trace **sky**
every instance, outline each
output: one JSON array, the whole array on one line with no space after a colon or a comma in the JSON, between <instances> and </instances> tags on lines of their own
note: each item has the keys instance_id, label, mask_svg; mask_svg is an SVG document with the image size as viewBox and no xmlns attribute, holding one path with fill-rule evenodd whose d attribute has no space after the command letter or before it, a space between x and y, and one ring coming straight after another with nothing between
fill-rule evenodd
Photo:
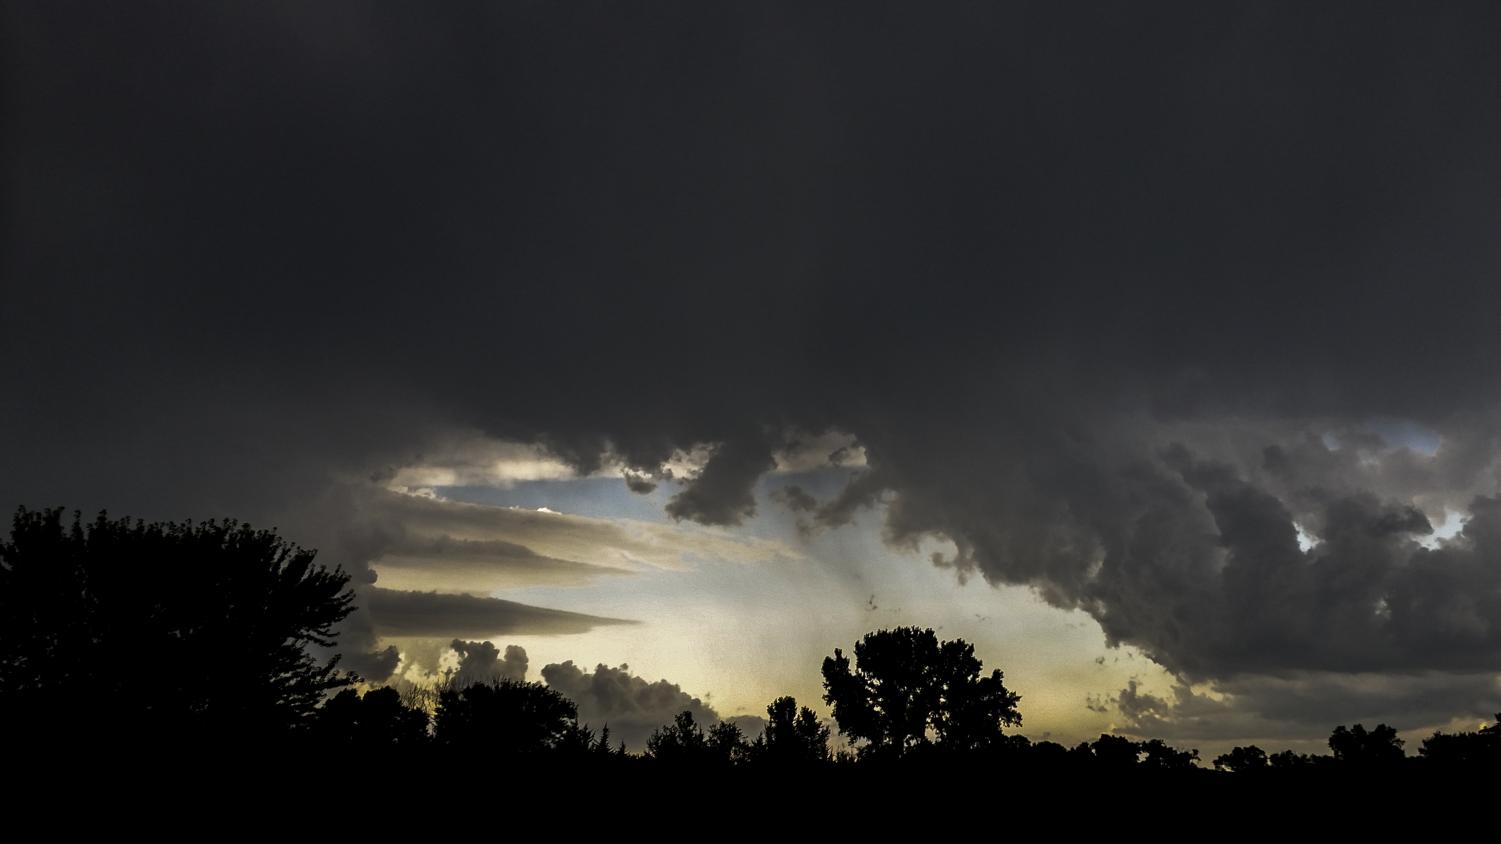
<instances>
[{"instance_id":1,"label":"sky","mask_svg":"<svg viewBox=\"0 0 1501 844\"><path fill-rule=\"evenodd\" d=\"M875 629L913 623L965 641L1021 695L1022 733L1071 743L1110 731L1214 751L1241 742L1318 751L1335 724L1389 722L1411 738L1486 721L1501 708L1501 401L1497 385L1501 188L1501 60L1492 44L1501 9L1482 3L448 3L5 4L0 39L0 506L60 506L156 519L234 518L277 530L352 574L360 607L340 635L342 662L372 682L423 683L449 672L547 681L634 745L681 709L747 724L781 693L825 714L820 660Z\"/></svg>"}]
</instances>

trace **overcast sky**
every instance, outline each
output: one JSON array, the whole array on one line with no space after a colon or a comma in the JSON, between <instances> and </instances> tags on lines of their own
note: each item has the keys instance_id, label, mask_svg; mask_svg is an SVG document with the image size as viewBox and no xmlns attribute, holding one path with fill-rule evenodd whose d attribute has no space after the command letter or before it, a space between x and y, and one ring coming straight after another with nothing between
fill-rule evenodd
<instances>
[{"instance_id":1,"label":"overcast sky","mask_svg":"<svg viewBox=\"0 0 1501 844\"><path fill-rule=\"evenodd\" d=\"M1111 730L1194 746L1318 747L1336 723L1386 721L1410 733L1474 724L1501 709L1501 284L1501 7L1488 3L443 3L82 4L6 2L0 37L0 285L0 505L63 506L156 518L234 517L279 530L357 575L361 608L341 637L345 661L375 681L420 682L445 669L542 679L578 698L585 718L622 724L631 743L684 707L710 718L755 715L782 692L820 709L820 659L878 627L915 623L968 639L1022 696L1023 733L1073 741Z\"/></svg>"}]
</instances>

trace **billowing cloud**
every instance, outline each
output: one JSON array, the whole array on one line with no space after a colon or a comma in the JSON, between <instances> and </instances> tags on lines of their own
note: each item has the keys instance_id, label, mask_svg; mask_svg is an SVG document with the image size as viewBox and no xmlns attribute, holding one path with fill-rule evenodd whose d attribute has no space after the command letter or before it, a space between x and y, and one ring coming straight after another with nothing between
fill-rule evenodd
<instances>
[{"instance_id":1,"label":"billowing cloud","mask_svg":"<svg viewBox=\"0 0 1501 844\"><path fill-rule=\"evenodd\" d=\"M529 658L524 648L516 645L508 645L503 655L493 643L486 641L465 641L456 639L450 645L451 649L459 658L459 663L450 676L451 681L459 687L502 680L522 681L526 679Z\"/></svg>"},{"instance_id":2,"label":"billowing cloud","mask_svg":"<svg viewBox=\"0 0 1501 844\"><path fill-rule=\"evenodd\" d=\"M579 722L592 724L596 729L608 724L614 738L625 741L629 748L637 752L643 751L650 734L657 728L670 723L682 711L690 711L698 723L706 727L719 722L719 716L708 704L667 680L648 681L631 673L627 664L616 667L598 665L593 672L583 670L571 661L543 666L541 674L547 685L573 700L578 706ZM742 723L743 730L754 723Z\"/></svg>"}]
</instances>

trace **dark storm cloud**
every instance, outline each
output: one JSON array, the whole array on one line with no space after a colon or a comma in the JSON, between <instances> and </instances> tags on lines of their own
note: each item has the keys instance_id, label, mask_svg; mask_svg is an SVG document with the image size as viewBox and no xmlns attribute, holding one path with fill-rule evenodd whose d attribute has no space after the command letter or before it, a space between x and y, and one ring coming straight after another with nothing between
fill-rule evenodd
<instances>
[{"instance_id":1,"label":"dark storm cloud","mask_svg":"<svg viewBox=\"0 0 1501 844\"><path fill-rule=\"evenodd\" d=\"M340 667L352 672L368 682L382 682L390 678L400 662L401 655L398 648L393 645L377 651L368 651L357 649L347 649L341 656ZM374 637L368 637L364 642L370 641Z\"/></svg>"},{"instance_id":2,"label":"dark storm cloud","mask_svg":"<svg viewBox=\"0 0 1501 844\"><path fill-rule=\"evenodd\" d=\"M643 751L650 734L657 728L671 723L674 717L685 710L691 712L699 725L707 727L719 722L719 715L704 701L687 693L679 686L666 680L649 681L630 673L628 665L612 667L601 664L592 672L585 671L570 661L543 666L540 673L548 685L577 703L579 721L599 728L609 725L613 739L625 741L629 748L637 752ZM742 720L738 724L744 730L755 724Z\"/></svg>"},{"instance_id":3,"label":"dark storm cloud","mask_svg":"<svg viewBox=\"0 0 1501 844\"><path fill-rule=\"evenodd\" d=\"M756 504L751 490L757 480L776 466L770 447L755 437L730 439L715 450L699 474L690 481L685 489L673 497L666 505L666 512L676 519L687 519L709 525L739 525L744 518L755 514Z\"/></svg>"},{"instance_id":4,"label":"dark storm cloud","mask_svg":"<svg viewBox=\"0 0 1501 844\"><path fill-rule=\"evenodd\" d=\"M1196 693L1184 686L1176 686L1167 698L1149 694L1133 680L1112 702L1126 721L1121 730L1130 734L1181 740L1238 741L1325 740L1335 725L1363 722L1368 726L1383 722L1402 730L1429 731L1448 725L1452 718L1487 722L1501 706L1501 684L1494 675L1456 674L1387 675L1329 674L1297 674L1281 677L1251 676L1223 685L1217 698Z\"/></svg>"},{"instance_id":5,"label":"dark storm cloud","mask_svg":"<svg viewBox=\"0 0 1501 844\"><path fill-rule=\"evenodd\" d=\"M382 635L412 637L436 637L440 636L485 637L515 633L540 634L557 634L585 632L597 626L632 623L627 621L536 607L505 600L460 594L402 591L373 588L365 593L366 605L377 631Z\"/></svg>"},{"instance_id":6,"label":"dark storm cloud","mask_svg":"<svg viewBox=\"0 0 1501 844\"><path fill-rule=\"evenodd\" d=\"M1501 56L1493 47L1501 9L1491 4L1034 5L609 4L129 8L102 15L63 2L5 7L3 195L0 422L3 499L175 517L233 515L269 523L361 570L388 542L365 488L384 467L410 465L460 429L546 445L584 471L608 453L648 477L678 450L709 443L714 457L667 505L675 518L731 526L757 512L752 489L787 430L844 432L859 440L867 469L815 515L835 526L880 502L891 541L953 540L941 564L1093 613L1109 634L1188 676L1223 678L1254 672L1501 669L1496 520L1497 397L1489 363L1501 358L1494 236L1501 208ZM1447 505L1477 512L1464 536L1434 551L1417 543ZM1406 419L1441 438L1433 455L1384 440L1371 419ZM472 623L441 635L492 635L497 603L449 598ZM1323 542L1303 552L1298 526Z\"/></svg>"}]
</instances>

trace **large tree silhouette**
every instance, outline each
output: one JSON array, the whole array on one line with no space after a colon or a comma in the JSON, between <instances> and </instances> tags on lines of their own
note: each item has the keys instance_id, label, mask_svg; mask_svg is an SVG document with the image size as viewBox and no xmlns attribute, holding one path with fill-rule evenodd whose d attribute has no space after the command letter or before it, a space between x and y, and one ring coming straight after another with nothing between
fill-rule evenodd
<instances>
[{"instance_id":1,"label":"large tree silhouette","mask_svg":"<svg viewBox=\"0 0 1501 844\"><path fill-rule=\"evenodd\" d=\"M1019 696L1005 688L1000 669L981 677L982 663L973 655L973 646L961 639L939 643L932 629L903 627L869 633L854 648L854 666L839 648L822 665L826 697L840 731L853 739L866 741L861 754L904 756L912 750L934 744L951 750L973 750L996 745L1003 737L1002 726L1020 725Z\"/></svg>"},{"instance_id":2,"label":"large tree silhouette","mask_svg":"<svg viewBox=\"0 0 1501 844\"><path fill-rule=\"evenodd\" d=\"M319 664L306 648L335 645L334 626L352 610L347 574L313 564L315 552L289 544L274 533L234 522L156 523L99 517L84 524L77 513L66 526L60 509L31 511L19 509L8 541L0 545L0 703L8 725L24 725L30 734L48 733L50 740L170 742L174 740L255 742L300 730L328 690L349 684L331 661Z\"/></svg>"}]
</instances>

